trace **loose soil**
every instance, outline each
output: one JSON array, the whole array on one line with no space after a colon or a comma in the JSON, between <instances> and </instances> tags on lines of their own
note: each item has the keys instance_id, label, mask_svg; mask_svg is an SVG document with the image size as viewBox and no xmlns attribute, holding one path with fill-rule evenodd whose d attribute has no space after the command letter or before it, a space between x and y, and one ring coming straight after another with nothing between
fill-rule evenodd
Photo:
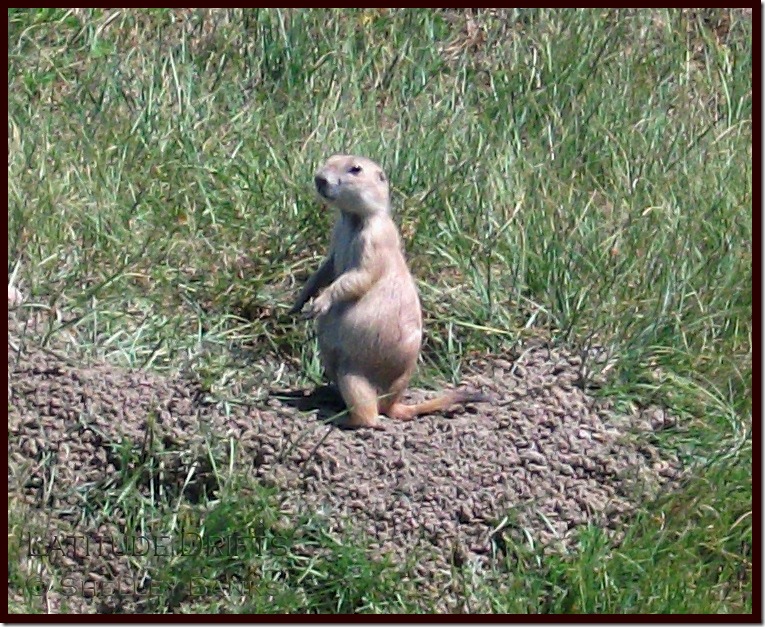
<instances>
[{"instance_id":1,"label":"loose soil","mask_svg":"<svg viewBox=\"0 0 765 627\"><path fill-rule=\"evenodd\" d=\"M176 495L185 503L194 503L217 488L209 460L211 448L225 450L232 438L238 447L237 472L249 473L263 483L277 488L285 518L306 511L326 517L331 530L352 529L367 535L371 552L403 560L415 554L424 556L415 570L425 581L439 587L456 565L482 566L501 556L510 537L555 551L571 550L577 529L590 522L619 534L625 515L680 477L680 463L653 445L653 433L672 423L660 409L627 415L616 412L612 403L593 397L579 386L581 358L546 346L530 346L519 354L471 362L464 385L495 397L493 402L469 404L450 413L399 423L384 418L386 431L348 431L325 422L343 406L325 389L310 395L299 390L273 390L269 400L249 406L228 406L209 401L197 382L180 377L168 378L150 372L125 370L103 363L81 365L36 343L9 312L9 500L19 502L42 543L54 536L88 536L97 546L99 539L120 537L128 524L118 507L106 519L98 520L100 494L120 487L148 450L162 450L161 472L138 474L137 486L149 499L159 494ZM116 556L113 551L67 550L56 556L58 567L97 582L140 577L129 556ZM142 610L141 597L63 599L51 590L46 601L49 611L108 612ZM35 556L26 554L24 569L36 573ZM410 400L422 400L428 393L412 390Z\"/></svg>"}]
</instances>

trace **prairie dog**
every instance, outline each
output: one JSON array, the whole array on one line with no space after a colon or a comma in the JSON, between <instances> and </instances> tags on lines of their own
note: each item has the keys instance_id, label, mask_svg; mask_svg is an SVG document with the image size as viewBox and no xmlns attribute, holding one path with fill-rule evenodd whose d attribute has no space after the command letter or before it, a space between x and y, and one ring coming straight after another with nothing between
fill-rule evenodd
<instances>
[{"instance_id":1,"label":"prairie dog","mask_svg":"<svg viewBox=\"0 0 765 627\"><path fill-rule=\"evenodd\" d=\"M404 405L399 401L416 367L422 339L422 316L418 292L405 260L398 231L391 217L388 180L380 166L363 156L333 155L315 172L315 185L320 198L338 211L329 253L320 267L307 282L289 313L298 313L310 298L316 296L309 307L307 316L316 318L321 361L328 378L337 385L349 411L347 426L385 429L378 421L379 414L402 420L410 420L419 415L445 409L456 402L486 399L456 391L416 405Z\"/></svg>"}]
</instances>

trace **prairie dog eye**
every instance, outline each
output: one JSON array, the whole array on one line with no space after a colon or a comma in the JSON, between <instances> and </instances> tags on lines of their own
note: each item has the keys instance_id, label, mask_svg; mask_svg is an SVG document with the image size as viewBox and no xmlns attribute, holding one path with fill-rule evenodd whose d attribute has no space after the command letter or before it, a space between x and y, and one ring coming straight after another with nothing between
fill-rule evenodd
<instances>
[{"instance_id":1,"label":"prairie dog eye","mask_svg":"<svg viewBox=\"0 0 765 627\"><path fill-rule=\"evenodd\" d=\"M348 170L348 172L354 175L357 175L362 172L362 167L357 165L353 165L355 166L351 166Z\"/></svg>"}]
</instances>

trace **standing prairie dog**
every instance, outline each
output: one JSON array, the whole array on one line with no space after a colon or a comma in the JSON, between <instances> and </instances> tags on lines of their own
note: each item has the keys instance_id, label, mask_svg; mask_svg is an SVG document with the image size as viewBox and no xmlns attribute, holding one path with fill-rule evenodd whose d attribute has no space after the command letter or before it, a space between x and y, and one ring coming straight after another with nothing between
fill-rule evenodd
<instances>
[{"instance_id":1,"label":"standing prairie dog","mask_svg":"<svg viewBox=\"0 0 765 627\"><path fill-rule=\"evenodd\" d=\"M298 313L308 300L315 296L307 315L317 318L317 331L322 364L329 379L337 385L349 411L347 426L385 429L378 421L379 413L399 420L410 420L419 415L445 409L454 403L487 399L457 391L414 405L405 405L399 401L416 367L422 339L422 319L420 302L414 281L406 264L398 231L391 217L388 181L380 166L367 158L347 155L334 155L315 174L315 186L320 197L340 213L333 231L330 251L319 269L307 281L290 313Z\"/></svg>"}]
</instances>

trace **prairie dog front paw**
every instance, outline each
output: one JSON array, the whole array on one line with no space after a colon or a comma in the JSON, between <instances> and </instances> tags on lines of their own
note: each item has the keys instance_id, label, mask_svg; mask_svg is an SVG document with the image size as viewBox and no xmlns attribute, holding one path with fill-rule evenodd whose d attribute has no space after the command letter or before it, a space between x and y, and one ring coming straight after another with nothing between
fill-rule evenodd
<instances>
[{"instance_id":1,"label":"prairie dog front paw","mask_svg":"<svg viewBox=\"0 0 765 627\"><path fill-rule=\"evenodd\" d=\"M331 299L325 291L311 302L307 309L305 316L308 318L316 318L325 315L329 310L332 304Z\"/></svg>"}]
</instances>

